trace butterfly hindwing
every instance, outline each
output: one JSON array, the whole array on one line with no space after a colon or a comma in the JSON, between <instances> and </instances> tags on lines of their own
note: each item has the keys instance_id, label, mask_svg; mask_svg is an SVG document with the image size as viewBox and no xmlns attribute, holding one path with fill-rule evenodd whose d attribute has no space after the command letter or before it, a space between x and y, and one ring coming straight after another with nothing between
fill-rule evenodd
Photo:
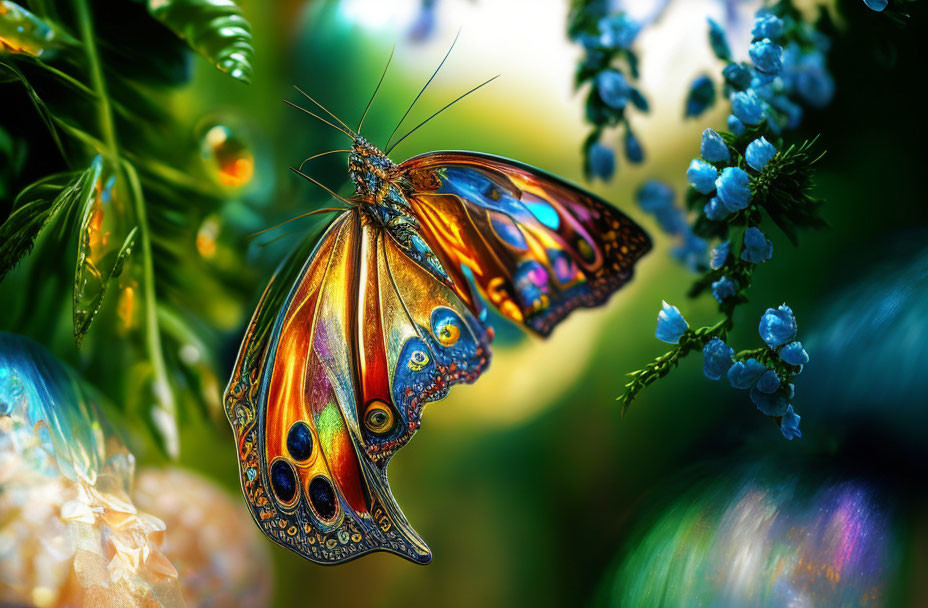
<instances>
[{"instance_id":1,"label":"butterfly hindwing","mask_svg":"<svg viewBox=\"0 0 928 608\"><path fill-rule=\"evenodd\" d=\"M355 208L340 215L325 233L283 297L285 276L273 278L251 322L226 394L226 411L237 438L243 491L258 524L268 537L318 563L338 563L375 550L389 551L421 563L430 560L430 550L409 525L392 496L386 479L386 467L393 452L407 442L419 426L422 404L443 397L451 384L473 381L488 364L488 332L453 291L410 258L388 232Z\"/></svg>"},{"instance_id":2,"label":"butterfly hindwing","mask_svg":"<svg viewBox=\"0 0 928 608\"><path fill-rule=\"evenodd\" d=\"M545 336L574 308L597 306L631 278L635 262L651 248L650 240L643 230L629 218L595 196L560 179L523 164L498 157L470 152L436 152L414 157L397 167L412 209L421 226L422 235L441 260L459 295L476 311L480 306L472 285L505 316Z\"/></svg>"}]
</instances>

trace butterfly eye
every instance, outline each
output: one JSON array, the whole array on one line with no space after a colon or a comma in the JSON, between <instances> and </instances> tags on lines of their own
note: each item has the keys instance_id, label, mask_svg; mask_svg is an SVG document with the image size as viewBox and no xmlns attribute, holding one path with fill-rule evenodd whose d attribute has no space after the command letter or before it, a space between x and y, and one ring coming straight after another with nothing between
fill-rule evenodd
<instances>
[{"instance_id":1,"label":"butterfly eye","mask_svg":"<svg viewBox=\"0 0 928 608\"><path fill-rule=\"evenodd\" d=\"M413 371L419 371L425 367L429 363L430 359L428 355L423 351L417 350L412 352L408 364L409 369Z\"/></svg>"},{"instance_id":2,"label":"butterfly eye","mask_svg":"<svg viewBox=\"0 0 928 608\"><path fill-rule=\"evenodd\" d=\"M437 337L439 342L444 346L448 347L454 345L458 340L460 336L460 329L455 325L451 323L447 323L440 328Z\"/></svg>"},{"instance_id":3,"label":"butterfly eye","mask_svg":"<svg viewBox=\"0 0 928 608\"><path fill-rule=\"evenodd\" d=\"M374 401L369 404L364 417L364 422L365 426L370 432L380 435L389 432L394 426L394 416L392 411L387 404L381 401Z\"/></svg>"}]
</instances>

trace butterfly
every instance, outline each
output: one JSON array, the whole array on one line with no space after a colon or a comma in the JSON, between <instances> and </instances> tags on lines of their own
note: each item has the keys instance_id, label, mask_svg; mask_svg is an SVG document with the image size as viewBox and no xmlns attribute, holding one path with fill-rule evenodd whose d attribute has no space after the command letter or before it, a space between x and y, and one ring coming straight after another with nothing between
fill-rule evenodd
<instances>
[{"instance_id":1,"label":"butterfly","mask_svg":"<svg viewBox=\"0 0 928 608\"><path fill-rule=\"evenodd\" d=\"M310 250L298 251L273 276L247 328L224 399L225 411L235 433L243 492L258 526L271 539L316 563L335 564L375 551L387 551L424 565L432 559L428 546L409 524L390 491L386 471L391 458L419 429L423 405L445 397L454 384L474 382L488 366L493 329L488 325L486 302L505 317L544 337L573 309L599 305L631 278L635 262L651 248L648 236L633 221L597 197L554 176L521 163L482 153L446 151L427 153L395 165L387 155L403 139L453 103L445 106L394 143L385 153L360 135L364 117L354 130L301 90L336 122L291 104L349 136L348 171L356 193L345 199L302 172L302 166L293 170L347 204L334 218Z\"/></svg>"}]
</instances>

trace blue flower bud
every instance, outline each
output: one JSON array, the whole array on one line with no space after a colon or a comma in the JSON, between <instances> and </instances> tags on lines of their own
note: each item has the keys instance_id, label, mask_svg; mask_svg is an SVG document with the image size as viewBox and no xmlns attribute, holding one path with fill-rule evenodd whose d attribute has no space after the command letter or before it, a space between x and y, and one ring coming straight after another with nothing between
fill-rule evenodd
<instances>
[{"instance_id":1,"label":"blue flower bud","mask_svg":"<svg viewBox=\"0 0 928 608\"><path fill-rule=\"evenodd\" d=\"M761 123L765 117L765 104L752 89L747 91L735 92L731 94L730 99L732 106L733 114L746 125L756 125Z\"/></svg>"},{"instance_id":2,"label":"blue flower bud","mask_svg":"<svg viewBox=\"0 0 928 608\"><path fill-rule=\"evenodd\" d=\"M781 432L787 440L791 440L795 438L801 438L802 434L799 428L799 425L801 417L794 412L792 406L788 406L786 411L783 415L780 425Z\"/></svg>"},{"instance_id":3,"label":"blue flower bud","mask_svg":"<svg viewBox=\"0 0 928 608\"><path fill-rule=\"evenodd\" d=\"M730 161L730 155L728 147L721 135L712 129L705 129L702 135L700 150L701 155L704 160L712 162Z\"/></svg>"},{"instance_id":4,"label":"blue flower bud","mask_svg":"<svg viewBox=\"0 0 928 608\"><path fill-rule=\"evenodd\" d=\"M708 194L716 189L716 182L718 175L717 169L704 161L697 159L693 159L690 164L686 174L688 181L696 190L702 194Z\"/></svg>"},{"instance_id":5,"label":"blue flower bud","mask_svg":"<svg viewBox=\"0 0 928 608\"><path fill-rule=\"evenodd\" d=\"M726 262L730 254L730 241L725 241L715 246L710 253L710 268L715 269L721 268Z\"/></svg>"},{"instance_id":6,"label":"blue flower bud","mask_svg":"<svg viewBox=\"0 0 928 608\"><path fill-rule=\"evenodd\" d=\"M781 46L766 38L751 44L749 50L749 55L757 71L767 75L775 75L780 73L782 69L782 62L783 50Z\"/></svg>"},{"instance_id":7,"label":"blue flower bud","mask_svg":"<svg viewBox=\"0 0 928 608\"><path fill-rule=\"evenodd\" d=\"M722 73L725 80L730 85L736 90L741 91L750 87L752 80L751 70L746 66L736 63L730 63L723 69Z\"/></svg>"},{"instance_id":8,"label":"blue flower bud","mask_svg":"<svg viewBox=\"0 0 928 608\"><path fill-rule=\"evenodd\" d=\"M703 211L707 218L713 221L722 221L731 213L725 206L718 197L712 197L710 201L705 205Z\"/></svg>"},{"instance_id":9,"label":"blue flower bud","mask_svg":"<svg viewBox=\"0 0 928 608\"><path fill-rule=\"evenodd\" d=\"M682 264L694 271L699 272L705 269L706 262L705 260L708 244L705 240L697 236L690 230L683 217L682 213L680 213L681 220L683 220L683 224L680 232L683 236L683 242L672 250L672 255Z\"/></svg>"},{"instance_id":10,"label":"blue flower bud","mask_svg":"<svg viewBox=\"0 0 928 608\"><path fill-rule=\"evenodd\" d=\"M821 108L829 104L833 96L835 86L833 78L826 68L824 55L818 51L804 54L799 58L794 69L794 80L796 90L802 100L813 107Z\"/></svg>"},{"instance_id":11,"label":"blue flower bud","mask_svg":"<svg viewBox=\"0 0 928 608\"><path fill-rule=\"evenodd\" d=\"M762 171L767 164L777 153L777 148L763 137L761 137L748 144L745 154L745 158L748 165L758 171Z\"/></svg>"},{"instance_id":12,"label":"blue flower bud","mask_svg":"<svg viewBox=\"0 0 928 608\"><path fill-rule=\"evenodd\" d=\"M612 149L599 143L595 143L588 149L588 160L590 171L593 176L606 180L610 179L613 175L615 171L615 154Z\"/></svg>"},{"instance_id":13,"label":"blue flower bud","mask_svg":"<svg viewBox=\"0 0 928 608\"><path fill-rule=\"evenodd\" d=\"M790 308L785 303L776 309L768 308L761 318L758 329L760 336L767 345L771 348L776 348L792 341L796 336L798 329L795 318Z\"/></svg>"},{"instance_id":14,"label":"blue flower bud","mask_svg":"<svg viewBox=\"0 0 928 608\"><path fill-rule=\"evenodd\" d=\"M711 18L706 18L709 25L709 35L710 45L717 57L722 60L727 61L731 59L731 52L727 42L724 30L720 25Z\"/></svg>"},{"instance_id":15,"label":"blue flower bud","mask_svg":"<svg viewBox=\"0 0 928 608\"><path fill-rule=\"evenodd\" d=\"M778 390L770 394L760 391L757 386L751 388L750 397L759 411L766 415L771 417L782 416L786 413L789 407L789 403L787 395L783 390Z\"/></svg>"},{"instance_id":16,"label":"blue flower bud","mask_svg":"<svg viewBox=\"0 0 928 608\"><path fill-rule=\"evenodd\" d=\"M636 194L636 200L643 211L651 214L655 214L660 211L670 208L674 208L674 201L675 197L674 190L668 185L658 180L650 179L640 186Z\"/></svg>"},{"instance_id":17,"label":"blue flower bud","mask_svg":"<svg viewBox=\"0 0 928 608\"><path fill-rule=\"evenodd\" d=\"M757 16L754 21L751 31L752 38L757 39L767 38L772 40L777 38L782 34L784 27L784 21L771 13L764 13Z\"/></svg>"},{"instance_id":18,"label":"blue flower bud","mask_svg":"<svg viewBox=\"0 0 928 608\"><path fill-rule=\"evenodd\" d=\"M749 358L748 360L734 363L727 373L729 382L733 388L740 389L747 389L753 387L758 380L768 369L754 358Z\"/></svg>"},{"instance_id":19,"label":"blue flower bud","mask_svg":"<svg viewBox=\"0 0 928 608\"><path fill-rule=\"evenodd\" d=\"M755 386L759 392L767 394L772 394L780 388L781 381L775 371L771 370L767 370L758 380Z\"/></svg>"},{"instance_id":20,"label":"blue flower bud","mask_svg":"<svg viewBox=\"0 0 928 608\"><path fill-rule=\"evenodd\" d=\"M757 264L769 260L772 256L773 247L772 242L767 239L761 230L755 227L751 227L746 230L744 235L741 259L750 263Z\"/></svg>"},{"instance_id":21,"label":"blue flower bud","mask_svg":"<svg viewBox=\"0 0 928 608\"><path fill-rule=\"evenodd\" d=\"M633 163L641 163L644 159L644 152L639 141L630 128L627 128L625 132L624 142L626 158Z\"/></svg>"},{"instance_id":22,"label":"blue flower bud","mask_svg":"<svg viewBox=\"0 0 928 608\"><path fill-rule=\"evenodd\" d=\"M655 334L658 339L664 342L672 344L678 343L680 338L688 328L688 325L677 307L671 305L663 300L661 310L658 315L657 329Z\"/></svg>"},{"instance_id":23,"label":"blue flower bud","mask_svg":"<svg viewBox=\"0 0 928 608\"><path fill-rule=\"evenodd\" d=\"M685 117L693 117L701 115L707 109L715 103L715 88L711 79L704 75L698 77L691 83L685 104Z\"/></svg>"},{"instance_id":24,"label":"blue flower bud","mask_svg":"<svg viewBox=\"0 0 928 608\"><path fill-rule=\"evenodd\" d=\"M596 87L600 97L607 106L616 109L623 109L627 104L630 92L630 88L625 77L621 72L611 69L607 69L597 74L595 78Z\"/></svg>"},{"instance_id":25,"label":"blue flower bud","mask_svg":"<svg viewBox=\"0 0 928 608\"><path fill-rule=\"evenodd\" d=\"M649 105L647 100L638 89L632 87L629 91L629 98L633 105L641 111L644 112L649 112Z\"/></svg>"},{"instance_id":26,"label":"blue flower bud","mask_svg":"<svg viewBox=\"0 0 928 608\"><path fill-rule=\"evenodd\" d=\"M728 210L733 212L741 210L745 208L749 205L751 196L750 185L750 176L743 170L736 167L727 167L722 170L720 175L716 180L715 185L719 197Z\"/></svg>"},{"instance_id":27,"label":"blue flower bud","mask_svg":"<svg viewBox=\"0 0 928 608\"><path fill-rule=\"evenodd\" d=\"M790 129L794 129L798 127L801 121L803 114L802 107L795 103L785 96L782 95L774 97L771 101L771 105L782 113L785 119L785 128Z\"/></svg>"},{"instance_id":28,"label":"blue flower bud","mask_svg":"<svg viewBox=\"0 0 928 608\"><path fill-rule=\"evenodd\" d=\"M888 4L888 0L863 0L867 7L874 11L879 12L884 10Z\"/></svg>"},{"instance_id":29,"label":"blue flower bud","mask_svg":"<svg viewBox=\"0 0 928 608\"><path fill-rule=\"evenodd\" d=\"M706 377L712 380L719 380L722 375L727 373L733 364L732 356L734 355L734 350L723 341L716 337L707 343L703 348L704 362L704 373Z\"/></svg>"},{"instance_id":30,"label":"blue flower bud","mask_svg":"<svg viewBox=\"0 0 928 608\"><path fill-rule=\"evenodd\" d=\"M728 128L730 132L736 136L742 135L746 130L745 126L737 117L733 115L729 115L727 122Z\"/></svg>"},{"instance_id":31,"label":"blue flower bud","mask_svg":"<svg viewBox=\"0 0 928 608\"><path fill-rule=\"evenodd\" d=\"M809 361L809 356L802 346L801 342L796 341L785 346L780 350L779 355L782 360L787 363L794 366L801 366L807 364Z\"/></svg>"},{"instance_id":32,"label":"blue flower bud","mask_svg":"<svg viewBox=\"0 0 928 608\"><path fill-rule=\"evenodd\" d=\"M737 293L738 284L724 276L711 284L712 293L716 300L720 303L733 296Z\"/></svg>"},{"instance_id":33,"label":"blue flower bud","mask_svg":"<svg viewBox=\"0 0 928 608\"><path fill-rule=\"evenodd\" d=\"M630 47L641 30L641 24L624 14L613 16L608 16L601 19L598 24L601 36L600 41L602 46L615 49L626 49Z\"/></svg>"}]
</instances>

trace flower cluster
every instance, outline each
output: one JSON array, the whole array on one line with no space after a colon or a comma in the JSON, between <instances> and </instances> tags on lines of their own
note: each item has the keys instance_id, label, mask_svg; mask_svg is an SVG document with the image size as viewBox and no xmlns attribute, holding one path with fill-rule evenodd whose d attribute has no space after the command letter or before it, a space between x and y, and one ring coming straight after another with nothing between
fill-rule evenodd
<instances>
[{"instance_id":1,"label":"flower cluster","mask_svg":"<svg viewBox=\"0 0 928 608\"><path fill-rule=\"evenodd\" d=\"M751 32L752 40L749 50L750 63L733 61L723 30L717 23L709 19L709 39L716 56L724 62L722 94L730 100L733 109L728 121L728 130L739 136L747 129L763 124L774 134L798 127L803 115L803 106L822 108L830 102L834 92L834 81L826 67L826 54L829 49L829 40L811 24L803 21L791 3L779 2L773 8L757 11ZM692 82L685 106L685 116L699 116L714 103L716 98L715 85L707 76L701 75Z\"/></svg>"},{"instance_id":2,"label":"flower cluster","mask_svg":"<svg viewBox=\"0 0 928 608\"><path fill-rule=\"evenodd\" d=\"M766 346L737 353L718 334L715 327L692 331L679 309L664 301L658 316L655 337L686 351L693 350L701 343L704 360L703 370L706 377L715 382L725 376L732 388L749 391L750 398L760 412L774 418L786 440L801 437L799 426L800 417L795 413L790 402L794 395L793 377L801 373L804 365L808 363L810 357L797 339L798 327L792 311L785 303L776 309L770 308L761 316L758 331ZM674 353L668 353L660 361L665 367L676 364L677 359L672 359Z\"/></svg>"},{"instance_id":3,"label":"flower cluster","mask_svg":"<svg viewBox=\"0 0 928 608\"><path fill-rule=\"evenodd\" d=\"M770 225L780 228L795 244L798 228L822 226L818 201L811 196L812 167L818 159L810 154L811 143L785 145L782 129L795 125L782 119L788 97L783 95L788 51L780 45L789 30L808 31L803 23L763 10L758 13L752 28L751 66L733 63L722 29L710 21L710 43L716 55L729 61L723 70L732 110L728 120L728 133L706 128L702 135L697 158L692 159L685 173L688 183L687 206L696 219L688 225L684 211L674 206L671 187L652 181L644 184L637 195L641 207L655 216L664 231L705 248L714 243L703 266L687 264L701 273L688 294L693 297L709 291L717 302L722 319L713 325L691 329L678 309L665 303L658 317L657 338L676 347L632 374L620 399L626 408L642 388L665 376L689 352L703 351L705 375L715 381L725 375L734 388L747 390L758 409L775 419L787 438L799 437L798 420L790 405L793 395L792 379L809 359L801 344L795 341L796 321L788 306L766 310L758 328L766 347L737 353L726 342L737 308L746 302L755 267L772 259L774 246L768 235ZM789 2L777 3L780 11L789 12Z\"/></svg>"},{"instance_id":4,"label":"flower cluster","mask_svg":"<svg viewBox=\"0 0 928 608\"><path fill-rule=\"evenodd\" d=\"M622 145L625 157L629 162L639 163L644 161L644 149L628 122L627 111L631 106L645 113L649 108L647 100L633 83L638 77L638 60L631 48L641 29L641 24L622 13L610 15L608 3L603 0L587 0L576 5L571 14L569 29L569 38L583 46L584 52L576 73L575 83L577 87L590 83L585 104L586 118L594 127L583 143L584 169L587 178L597 177L608 181L616 171L616 154L614 148L602 142L604 130L621 125L624 131Z\"/></svg>"}]
</instances>

